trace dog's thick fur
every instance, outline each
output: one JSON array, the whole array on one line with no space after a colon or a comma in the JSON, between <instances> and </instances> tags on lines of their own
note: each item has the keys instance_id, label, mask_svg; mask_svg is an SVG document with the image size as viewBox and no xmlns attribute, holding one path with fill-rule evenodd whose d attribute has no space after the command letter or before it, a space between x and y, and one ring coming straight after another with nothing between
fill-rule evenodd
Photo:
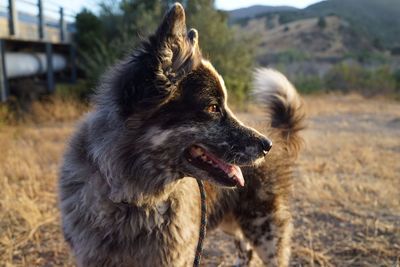
<instances>
[{"instance_id":1,"label":"dog's thick fur","mask_svg":"<svg viewBox=\"0 0 400 267\"><path fill-rule=\"evenodd\" d=\"M99 86L95 100L95 109L85 119L72 139L65 155L60 176L60 201L64 234L76 257L79 266L107 267L156 266L189 266L193 264L200 224L200 195L195 178L205 180L207 195L209 229L220 226L227 232L235 235L240 253L240 265L247 264L252 247L268 266L287 266L290 254L291 217L289 206L291 168L300 144L298 132L302 127L302 113L299 95L282 74L268 69L260 70L256 73L255 85L257 98L262 100L268 112L265 133L274 141L274 147L263 162L264 155L271 147L270 141L257 131L242 124L228 108L223 80L209 62L202 58L198 45L198 35L196 30L186 31L184 9L176 3L168 12L155 34L130 56L111 70ZM246 186L232 189L219 185L232 185L226 174L216 175L193 165L187 151L194 145L200 145L225 162L241 166Z\"/></svg>"}]
</instances>

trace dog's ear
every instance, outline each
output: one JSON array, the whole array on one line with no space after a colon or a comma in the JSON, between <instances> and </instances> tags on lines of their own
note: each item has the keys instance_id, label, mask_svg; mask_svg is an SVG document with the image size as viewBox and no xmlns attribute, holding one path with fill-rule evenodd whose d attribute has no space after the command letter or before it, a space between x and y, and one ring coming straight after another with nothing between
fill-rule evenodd
<instances>
[{"instance_id":1,"label":"dog's ear","mask_svg":"<svg viewBox=\"0 0 400 267\"><path fill-rule=\"evenodd\" d=\"M198 45L198 34L196 30L186 31L185 13L181 4L176 3L168 10L159 26L153 35L149 37L148 41L142 43L142 49L138 50L125 60L110 70L103 83L111 86L106 86L105 92L100 91L96 97L96 101L99 105L104 106L116 105L121 115L126 117L138 111L144 111L149 116L161 106L169 101L174 96L180 80L201 62L201 54ZM112 90L107 90L107 88L112 88Z\"/></svg>"},{"instance_id":2,"label":"dog's ear","mask_svg":"<svg viewBox=\"0 0 400 267\"><path fill-rule=\"evenodd\" d=\"M155 33L157 56L160 61L160 67L167 79L173 83L179 80L182 76L184 74L189 72L199 63L201 55L198 45L198 35L197 31L193 29L187 32L185 14L184 10L181 4L175 3L166 14L162 22Z\"/></svg>"},{"instance_id":3,"label":"dog's ear","mask_svg":"<svg viewBox=\"0 0 400 267\"><path fill-rule=\"evenodd\" d=\"M199 51L198 42L198 32L197 30L192 28L188 33L188 36L189 40L196 51Z\"/></svg>"},{"instance_id":4,"label":"dog's ear","mask_svg":"<svg viewBox=\"0 0 400 267\"><path fill-rule=\"evenodd\" d=\"M182 37L186 35L186 22L185 13L184 9L181 4L177 3L173 4L165 15L163 19L156 32L156 35L159 39L159 41L165 41L169 38L178 38Z\"/></svg>"},{"instance_id":5,"label":"dog's ear","mask_svg":"<svg viewBox=\"0 0 400 267\"><path fill-rule=\"evenodd\" d=\"M198 33L196 29L192 29L186 34L186 18L184 9L180 3L175 3L167 12L164 17L155 34L158 38L160 44L177 41L180 42L186 39L190 42L191 48L198 49Z\"/></svg>"}]
</instances>

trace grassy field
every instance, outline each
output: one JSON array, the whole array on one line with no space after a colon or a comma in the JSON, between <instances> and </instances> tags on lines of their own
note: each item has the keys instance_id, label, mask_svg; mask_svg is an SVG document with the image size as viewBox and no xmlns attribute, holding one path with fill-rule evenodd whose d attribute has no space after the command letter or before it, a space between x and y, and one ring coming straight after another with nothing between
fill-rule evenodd
<instances>
[{"instance_id":1,"label":"grassy field","mask_svg":"<svg viewBox=\"0 0 400 267\"><path fill-rule=\"evenodd\" d=\"M400 248L400 103L381 99L364 99L358 96L314 96L305 98L308 115L308 128L304 131L305 147L299 158L293 190L294 199L293 206L295 221L292 266L399 266ZM31 114L27 119L14 124L4 123L0 126L0 266L75 266L60 232L56 185L58 166L66 141L73 131L76 120L84 109L75 103L57 102L44 105L34 105ZM236 256L229 238L218 231L208 235L204 263L208 266L230 266ZM243 119L253 125L257 124L262 118L258 112L242 114Z\"/></svg>"}]
</instances>

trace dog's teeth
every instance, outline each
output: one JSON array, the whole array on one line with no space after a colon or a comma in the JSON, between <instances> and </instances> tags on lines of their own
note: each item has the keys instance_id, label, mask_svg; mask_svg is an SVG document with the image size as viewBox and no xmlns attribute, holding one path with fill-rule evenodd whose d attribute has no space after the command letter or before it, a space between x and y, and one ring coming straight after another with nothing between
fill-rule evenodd
<instances>
[{"instance_id":1,"label":"dog's teeth","mask_svg":"<svg viewBox=\"0 0 400 267\"><path fill-rule=\"evenodd\" d=\"M198 147L192 147L191 150L191 154L195 157L201 156L204 155L204 150Z\"/></svg>"},{"instance_id":2,"label":"dog's teeth","mask_svg":"<svg viewBox=\"0 0 400 267\"><path fill-rule=\"evenodd\" d=\"M188 161L191 162L192 162L192 159L189 158Z\"/></svg>"},{"instance_id":3,"label":"dog's teeth","mask_svg":"<svg viewBox=\"0 0 400 267\"><path fill-rule=\"evenodd\" d=\"M232 172L228 173L228 176L231 178L235 177L234 176L234 174L235 173Z\"/></svg>"}]
</instances>

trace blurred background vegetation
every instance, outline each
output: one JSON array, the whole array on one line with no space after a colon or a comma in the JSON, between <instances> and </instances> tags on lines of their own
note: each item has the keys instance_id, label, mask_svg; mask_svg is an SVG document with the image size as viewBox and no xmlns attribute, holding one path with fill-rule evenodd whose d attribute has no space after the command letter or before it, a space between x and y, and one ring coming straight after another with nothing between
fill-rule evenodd
<instances>
[{"instance_id":1,"label":"blurred background vegetation","mask_svg":"<svg viewBox=\"0 0 400 267\"><path fill-rule=\"evenodd\" d=\"M260 37L261 41L257 47L256 58L256 65L271 66L280 69L293 81L300 91L304 93L337 91L342 92L354 91L367 96L382 94L398 97L400 90L400 0L328 0L319 2L302 9L285 6L276 7L262 6L256 6L230 11L230 23L239 27Z\"/></svg>"},{"instance_id":2,"label":"blurred background vegetation","mask_svg":"<svg viewBox=\"0 0 400 267\"><path fill-rule=\"evenodd\" d=\"M234 101L239 102L247 99L251 84L251 73L255 66L270 66L283 71L303 93L328 92L333 91L346 92L355 91L368 96L379 94L400 95L400 0L333 0L323 1L303 9L289 7L255 6L229 11L216 10L214 0L181 1L186 8L188 26L198 29L200 36L200 44L204 55L211 60L217 69L223 76ZM79 53L79 65L87 81L82 85L86 88L94 88L99 77L112 64L137 47L141 40L154 31L168 6L175 1L155 0L121 0L99 2L99 11L95 13L85 9L76 16L76 43ZM91 92L89 89L78 90L84 96Z\"/></svg>"},{"instance_id":3,"label":"blurred background vegetation","mask_svg":"<svg viewBox=\"0 0 400 267\"><path fill-rule=\"evenodd\" d=\"M101 74L114 62L133 50L139 44L142 39L152 33L156 28L168 6L175 1L144 0L121 0L123 1L101 2L100 11L97 15L88 10L83 10L76 16L76 43L79 50L80 60L80 65L89 83L93 87ZM183 3L186 8L187 24L189 28L193 27L199 31L201 48L204 56L212 60L213 64L225 79L226 85L230 89L235 100L243 100L247 97L251 84L251 72L254 60L257 43L257 37L242 33L228 24L228 13L214 9L214 0L192 0Z\"/></svg>"}]
</instances>

